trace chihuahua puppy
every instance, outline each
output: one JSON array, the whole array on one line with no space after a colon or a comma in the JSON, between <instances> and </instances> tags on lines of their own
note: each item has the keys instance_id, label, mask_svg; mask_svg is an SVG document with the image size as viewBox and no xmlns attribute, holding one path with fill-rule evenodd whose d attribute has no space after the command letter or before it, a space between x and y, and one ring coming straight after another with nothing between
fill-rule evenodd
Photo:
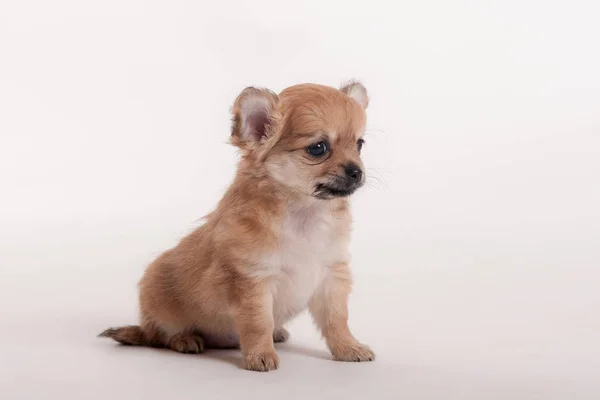
<instances>
[{"instance_id":1,"label":"chihuahua puppy","mask_svg":"<svg viewBox=\"0 0 600 400\"><path fill-rule=\"evenodd\" d=\"M257 371L275 370L280 362L273 343L286 341L289 335L283 326L307 307L336 361L370 361L375 359L373 351L354 337L348 326L348 298L352 284L348 250L351 220L348 197L364 184L365 176L360 156L366 120L367 91L359 82L352 82L339 89L313 84L291 86L278 95L268 90L249 87L242 91L233 104L232 143L242 151L235 179L214 211L205 218L205 223L149 265L140 283L141 325L111 328L100 334L123 344L164 347L185 353L200 353L206 348L241 348L245 369Z\"/></svg>"}]
</instances>

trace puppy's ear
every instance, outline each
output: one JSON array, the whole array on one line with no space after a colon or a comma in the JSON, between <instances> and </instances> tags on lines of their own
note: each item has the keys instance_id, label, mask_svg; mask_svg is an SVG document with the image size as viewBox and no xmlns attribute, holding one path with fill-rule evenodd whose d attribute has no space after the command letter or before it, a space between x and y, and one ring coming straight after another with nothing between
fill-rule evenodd
<instances>
[{"instance_id":1,"label":"puppy's ear","mask_svg":"<svg viewBox=\"0 0 600 400\"><path fill-rule=\"evenodd\" d=\"M351 81L341 87L340 90L347 95L352 98L356 101L365 109L368 107L369 100L366 88L358 81Z\"/></svg>"},{"instance_id":2,"label":"puppy's ear","mask_svg":"<svg viewBox=\"0 0 600 400\"><path fill-rule=\"evenodd\" d=\"M252 87L248 87L241 92L237 98L232 108L233 118L231 140L234 145L243 148L251 147L255 144L265 141L269 136L278 99L276 94L267 89L260 89Z\"/></svg>"}]
</instances>

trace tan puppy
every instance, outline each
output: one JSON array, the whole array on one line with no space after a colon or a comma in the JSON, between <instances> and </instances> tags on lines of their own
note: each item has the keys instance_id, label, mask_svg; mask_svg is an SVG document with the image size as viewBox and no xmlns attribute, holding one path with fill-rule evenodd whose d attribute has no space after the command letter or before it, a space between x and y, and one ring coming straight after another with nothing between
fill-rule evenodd
<instances>
[{"instance_id":1,"label":"tan puppy","mask_svg":"<svg viewBox=\"0 0 600 400\"><path fill-rule=\"evenodd\" d=\"M238 96L233 107L232 143L241 149L242 156L235 179L215 211L207 216L205 224L186 237L174 248L165 252L149 266L140 284L141 325L107 329L101 336L110 337L123 344L167 347L179 352L198 353L207 347L218 348L241 347L245 369L263 371L277 369L279 362L273 343L287 340L288 334L283 325L308 307L334 358L343 361L372 361L375 353L354 338L349 329L347 304L351 286L348 247L351 224L351 216L347 197L365 183L360 153L366 118L364 110L368 104L367 92L360 83L353 82L339 89L313 84L302 84L285 89L279 96L265 89L247 88Z\"/></svg>"}]
</instances>

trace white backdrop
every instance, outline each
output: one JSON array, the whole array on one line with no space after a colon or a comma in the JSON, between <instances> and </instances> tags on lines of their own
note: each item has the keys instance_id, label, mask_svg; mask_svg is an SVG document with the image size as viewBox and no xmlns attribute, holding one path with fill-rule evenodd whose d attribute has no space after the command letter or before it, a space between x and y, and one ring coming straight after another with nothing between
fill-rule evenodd
<instances>
[{"instance_id":1,"label":"white backdrop","mask_svg":"<svg viewBox=\"0 0 600 400\"><path fill-rule=\"evenodd\" d=\"M2 399L161 398L219 398L280 396L300 398L517 399L600 398L600 57L600 5L593 1L298 1L49 1L3 0L0 4L0 392ZM303 81L334 85L350 78L360 79L370 92L369 125L364 152L370 184L354 197L356 226L352 246L356 284L351 303L351 324L358 337L378 352L376 363L356 365L333 363L306 315L290 325L291 342L280 347L281 367L276 373L254 374L241 370L238 352L213 352L197 357L155 350L122 348L94 337L105 327L136 322L136 284L146 264L190 230L214 206L231 179L237 155L229 144L230 106L238 92L247 85L266 86L275 91Z\"/></svg>"}]
</instances>

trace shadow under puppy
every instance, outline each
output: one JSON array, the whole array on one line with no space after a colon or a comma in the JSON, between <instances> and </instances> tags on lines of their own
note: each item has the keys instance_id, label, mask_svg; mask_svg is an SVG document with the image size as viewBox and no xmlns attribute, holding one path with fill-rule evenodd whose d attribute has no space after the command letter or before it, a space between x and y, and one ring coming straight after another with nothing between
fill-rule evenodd
<instances>
[{"instance_id":1,"label":"shadow under puppy","mask_svg":"<svg viewBox=\"0 0 600 400\"><path fill-rule=\"evenodd\" d=\"M360 83L353 82L339 89L313 84L301 84L285 89L279 96L266 89L247 88L240 93L233 106L232 143L240 148L242 154L235 179L215 210L207 216L204 224L182 240L176 247L165 252L148 267L140 283L141 325L108 329L101 334L123 344L163 347L186 353L200 353L205 348L224 348L241 347L245 369L263 371L276 369L280 363L273 344L289 338L283 325L308 307L334 358L341 361L371 361L375 357L373 352L354 338L348 327L348 298L351 288L348 247L351 224L348 196L363 185L365 177L360 156L366 120L367 92Z\"/></svg>"}]
</instances>

